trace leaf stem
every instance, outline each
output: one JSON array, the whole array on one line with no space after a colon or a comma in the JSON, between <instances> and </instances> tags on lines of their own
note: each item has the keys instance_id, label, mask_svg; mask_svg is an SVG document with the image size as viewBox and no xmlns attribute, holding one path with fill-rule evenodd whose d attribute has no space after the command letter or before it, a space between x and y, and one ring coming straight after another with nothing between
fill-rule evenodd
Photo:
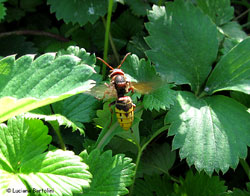
<instances>
[{"instance_id":1,"label":"leaf stem","mask_svg":"<svg viewBox=\"0 0 250 196\"><path fill-rule=\"evenodd\" d=\"M117 66L120 62L119 59L119 55L117 51L116 47L113 41L113 39L110 31L109 34L109 41L113 51L115 58L117 62ZM106 22L104 18L105 17L102 17L103 23L106 28Z\"/></svg>"},{"instance_id":2,"label":"leaf stem","mask_svg":"<svg viewBox=\"0 0 250 196\"><path fill-rule=\"evenodd\" d=\"M250 8L248 9L236 17L235 16L234 21L236 21L240 18L247 14L249 11L250 13Z\"/></svg>"},{"instance_id":3,"label":"leaf stem","mask_svg":"<svg viewBox=\"0 0 250 196\"><path fill-rule=\"evenodd\" d=\"M107 19L105 31L104 49L103 58L106 62L107 60L108 50L109 34L110 30L111 18L112 14L113 0L109 0L108 10ZM105 77L106 71L106 67L104 64L102 68L102 73L103 77Z\"/></svg>"},{"instance_id":4,"label":"leaf stem","mask_svg":"<svg viewBox=\"0 0 250 196\"><path fill-rule=\"evenodd\" d=\"M248 27L246 26L250 26L250 22L248 22L246 23L240 26L242 26L242 28Z\"/></svg>"},{"instance_id":5,"label":"leaf stem","mask_svg":"<svg viewBox=\"0 0 250 196\"><path fill-rule=\"evenodd\" d=\"M162 127L155 132L154 133L146 143L142 146L141 150L144 151L144 150L151 141L164 131L169 128L169 125L166 125Z\"/></svg>"},{"instance_id":6,"label":"leaf stem","mask_svg":"<svg viewBox=\"0 0 250 196\"><path fill-rule=\"evenodd\" d=\"M2 37L14 35L32 35L45 36L53 38L63 42L67 42L70 41L70 40L66 38L56 34L48 32L43 31L31 30L16 30L18 31L14 31L8 32L0 33L0 38Z\"/></svg>"},{"instance_id":7,"label":"leaf stem","mask_svg":"<svg viewBox=\"0 0 250 196\"><path fill-rule=\"evenodd\" d=\"M136 161L135 174L133 178L133 182L130 188L130 192L129 195L132 195L133 193L134 185L136 177L136 175L140 161L143 151L144 151L149 143L156 137L161 133L170 127L168 126L170 125L166 125L162 127L155 132L145 144L141 147L138 145L138 152Z\"/></svg>"},{"instance_id":8,"label":"leaf stem","mask_svg":"<svg viewBox=\"0 0 250 196\"><path fill-rule=\"evenodd\" d=\"M250 168L246 161L247 160L241 159L240 160L241 166L242 166L247 175L249 180L250 180Z\"/></svg>"},{"instance_id":9,"label":"leaf stem","mask_svg":"<svg viewBox=\"0 0 250 196\"><path fill-rule=\"evenodd\" d=\"M66 149L66 147L63 140L60 130L60 128L56 126L53 126L53 123L51 124L54 129L55 132L58 137L59 141L59 142L61 149L65 151Z\"/></svg>"},{"instance_id":10,"label":"leaf stem","mask_svg":"<svg viewBox=\"0 0 250 196\"><path fill-rule=\"evenodd\" d=\"M130 186L129 196L133 194L134 185L135 183L136 175L140 161L142 154L143 150L140 148L138 148L138 152L136 161L135 165L136 163L133 179L131 187Z\"/></svg>"}]
</instances>

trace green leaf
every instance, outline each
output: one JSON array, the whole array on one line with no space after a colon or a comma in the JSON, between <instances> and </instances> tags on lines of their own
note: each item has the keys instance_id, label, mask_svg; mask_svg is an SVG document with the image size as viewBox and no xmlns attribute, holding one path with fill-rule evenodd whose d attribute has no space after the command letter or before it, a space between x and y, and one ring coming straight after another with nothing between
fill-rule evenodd
<instances>
[{"instance_id":1,"label":"green leaf","mask_svg":"<svg viewBox=\"0 0 250 196\"><path fill-rule=\"evenodd\" d=\"M21 1L20 2L20 8L24 9L25 10L30 12L34 12L36 11L36 7L42 4L44 2L41 0L35 0L31 1L29 0L23 0Z\"/></svg>"},{"instance_id":2,"label":"green leaf","mask_svg":"<svg viewBox=\"0 0 250 196\"><path fill-rule=\"evenodd\" d=\"M156 144L151 147L148 147L144 154L143 155L140 163L143 169L143 173L150 175L155 174L161 174L163 173L168 174L168 170L172 167L175 161L176 155L175 151L171 151L170 146L166 143L164 143L160 145Z\"/></svg>"},{"instance_id":3,"label":"green leaf","mask_svg":"<svg viewBox=\"0 0 250 196\"><path fill-rule=\"evenodd\" d=\"M246 110L248 109L231 98L220 95L198 99L191 93L186 92L180 92L177 97L177 101L165 117L165 123L171 123L169 132L169 136L175 135L172 146L174 150L180 148L180 155L181 159L186 158L189 165L194 164L198 171L205 170L210 176L215 169L218 173L219 169L224 173L230 168L228 167L236 168L240 158L246 158L247 154L247 148L250 144L250 135L249 131L250 123L250 115Z\"/></svg>"},{"instance_id":4,"label":"green leaf","mask_svg":"<svg viewBox=\"0 0 250 196\"><path fill-rule=\"evenodd\" d=\"M156 109L158 112L160 109L164 109L169 108L175 98L175 91L171 90L172 86L166 83L166 81L161 81L159 77L156 73L154 66L151 65L150 61L146 61L145 59L140 59L135 55L130 55L132 56L128 56L122 68L124 72L125 72L128 79L128 80L140 83L138 84L139 86L141 81L143 86L144 85L146 86L142 89L139 90L143 91L138 93L146 93L146 89L148 88L152 88L152 91L147 93L144 97L143 102L145 109L147 109L151 110Z\"/></svg>"},{"instance_id":5,"label":"green leaf","mask_svg":"<svg viewBox=\"0 0 250 196\"><path fill-rule=\"evenodd\" d=\"M132 13L138 16L145 16L147 12L147 10L150 10L151 8L150 4L148 2L139 0L127 0L126 2L130 7L130 8L132 11Z\"/></svg>"},{"instance_id":6,"label":"green leaf","mask_svg":"<svg viewBox=\"0 0 250 196\"><path fill-rule=\"evenodd\" d=\"M129 55L121 67L130 81L139 82L146 82L151 81L157 77L158 77L156 73L155 67L151 65L150 61L146 61L144 58L140 59L135 55L133 54L134 55Z\"/></svg>"},{"instance_id":7,"label":"green leaf","mask_svg":"<svg viewBox=\"0 0 250 196\"><path fill-rule=\"evenodd\" d=\"M111 32L113 37L120 38L128 39L137 33L143 30L143 20L133 15L128 11L124 11L124 12L120 14L119 18L116 19L113 23L111 27Z\"/></svg>"},{"instance_id":8,"label":"green leaf","mask_svg":"<svg viewBox=\"0 0 250 196\"><path fill-rule=\"evenodd\" d=\"M25 16L25 11L20 9L16 7L9 7L6 11L7 14L6 15L5 19L7 22L11 22L20 20L21 18Z\"/></svg>"},{"instance_id":9,"label":"green leaf","mask_svg":"<svg viewBox=\"0 0 250 196\"><path fill-rule=\"evenodd\" d=\"M228 195L231 196L249 196L250 194L250 192L245 190L241 190L236 188L232 190L234 191L230 194Z\"/></svg>"},{"instance_id":10,"label":"green leaf","mask_svg":"<svg viewBox=\"0 0 250 196\"><path fill-rule=\"evenodd\" d=\"M127 47L127 51L131 51L130 52L135 54L140 58L145 58L145 51L148 50L149 50L149 46L146 43L143 37L145 36L145 33L141 32L140 32L135 35L136 36L131 37L131 39L128 44Z\"/></svg>"},{"instance_id":11,"label":"green leaf","mask_svg":"<svg viewBox=\"0 0 250 196\"><path fill-rule=\"evenodd\" d=\"M53 123L57 123L57 125L58 127L62 125L66 126L67 127L72 127L73 132L74 131L79 130L80 133L84 135L83 126L79 125L79 126L65 117L65 116L58 114L54 114L49 115L41 114L41 112L37 113L32 113L34 112L29 113L29 112L24 114L25 118L34 119L42 119L52 124L53 127ZM39 111L34 111L37 112Z\"/></svg>"},{"instance_id":12,"label":"green leaf","mask_svg":"<svg viewBox=\"0 0 250 196\"><path fill-rule=\"evenodd\" d=\"M99 102L95 97L85 94L80 94L71 97L60 102L59 102L52 104L53 109L56 114L61 114L77 124L91 122L95 116L96 114L96 110L99 106Z\"/></svg>"},{"instance_id":13,"label":"green leaf","mask_svg":"<svg viewBox=\"0 0 250 196\"><path fill-rule=\"evenodd\" d=\"M67 127L72 127L73 132L74 131L79 130L81 134L84 134L83 128L85 127L81 124L84 123L91 122L95 116L96 114L96 110L99 106L99 102L95 97L85 94L80 94L73 96L61 101L52 104L51 107L46 106L34 110L30 113L25 115L26 117L33 118L43 119L49 122L54 121L58 122L58 125L64 125Z\"/></svg>"},{"instance_id":14,"label":"green leaf","mask_svg":"<svg viewBox=\"0 0 250 196\"><path fill-rule=\"evenodd\" d=\"M112 157L112 151L107 151L101 154L99 150L93 150L89 155L85 152L81 153L80 155L85 163L89 165L89 169L93 177L91 184L89 189L85 189L83 192L83 196L94 195L104 195L111 196L124 195L128 193L128 189L126 188L132 184L132 179L134 175L134 170L135 164L131 163L133 159L126 157L122 154L118 154Z\"/></svg>"},{"instance_id":15,"label":"green leaf","mask_svg":"<svg viewBox=\"0 0 250 196\"><path fill-rule=\"evenodd\" d=\"M197 4L203 11L206 14L212 19L215 24L219 26L224 24L230 21L234 16L234 8L229 4L231 3L230 0L219 0L221 1L215 0L196 0Z\"/></svg>"},{"instance_id":16,"label":"green leaf","mask_svg":"<svg viewBox=\"0 0 250 196\"><path fill-rule=\"evenodd\" d=\"M113 137L105 149L109 149L113 151L111 152L114 154L122 153L130 156L130 157L137 155L137 150L138 152L137 146L132 143L131 142L120 137Z\"/></svg>"},{"instance_id":17,"label":"green leaf","mask_svg":"<svg viewBox=\"0 0 250 196\"><path fill-rule=\"evenodd\" d=\"M102 127L102 128L106 126L109 122L111 117L111 114L109 110L109 103L107 102L103 105L103 109L99 110L98 109L96 113L97 117L98 118L94 118L94 120L97 126Z\"/></svg>"},{"instance_id":18,"label":"green leaf","mask_svg":"<svg viewBox=\"0 0 250 196\"><path fill-rule=\"evenodd\" d=\"M66 55L55 57L55 54L48 53L39 57L34 60L34 56L30 55L23 56L16 60L13 55L0 60L0 106L1 110L0 115L0 122L2 122L10 117L33 109L51 103L58 101L87 90L94 86L95 81L93 81L91 77L95 78L99 75L94 75L95 72L93 68L81 62L80 58L70 55Z\"/></svg>"},{"instance_id":19,"label":"green leaf","mask_svg":"<svg viewBox=\"0 0 250 196\"><path fill-rule=\"evenodd\" d=\"M216 59L218 47L217 35L217 31L216 27L207 16L202 13L199 9L194 7L191 3L181 0L177 0L173 2L166 3L166 7L159 7L154 5L152 11L150 11L148 15L149 21L146 25L146 28L151 36L146 37L146 41L152 50L145 52L151 60L155 63L157 71L169 81L178 84L189 84L194 92L198 93L211 69L211 65Z\"/></svg>"},{"instance_id":20,"label":"green leaf","mask_svg":"<svg viewBox=\"0 0 250 196\"><path fill-rule=\"evenodd\" d=\"M170 195L173 191L173 186L170 180L166 175L162 176L159 176L156 175L152 176L144 176L144 179L142 179L138 178L135 183L135 185L134 192L136 196L152 196L156 195L159 196L163 196Z\"/></svg>"},{"instance_id":21,"label":"green leaf","mask_svg":"<svg viewBox=\"0 0 250 196\"><path fill-rule=\"evenodd\" d=\"M1 124L0 129L0 173L5 177L0 179L0 192L4 194L6 193L6 188L14 189L21 188L24 190L28 190L32 192L34 189L39 190L49 190L53 191L53 195L72 195L72 192L81 192L83 187L89 186L91 174L87 171L88 166L80 161L80 158L69 151L56 150L43 153L47 148L52 138L48 134L48 128L43 124L41 120L32 120L24 119L21 115L8 120L8 125Z\"/></svg>"},{"instance_id":22,"label":"green leaf","mask_svg":"<svg viewBox=\"0 0 250 196\"><path fill-rule=\"evenodd\" d=\"M84 48L80 48L76 46L71 46L66 49L68 50L61 50L58 52L58 56L69 55L73 55L80 58L81 59L81 63L86 64L92 67L95 67L96 59L96 58L95 54L92 54L92 55L85 50Z\"/></svg>"},{"instance_id":23,"label":"green leaf","mask_svg":"<svg viewBox=\"0 0 250 196\"><path fill-rule=\"evenodd\" d=\"M206 86L205 91L210 94L212 94L218 91L227 90L231 90L240 91L247 94L250 94L250 68L249 70L250 62L250 38L247 38L236 46L219 61L212 73L209 77Z\"/></svg>"},{"instance_id":24,"label":"green leaf","mask_svg":"<svg viewBox=\"0 0 250 196\"><path fill-rule=\"evenodd\" d=\"M72 192L82 192L82 188L88 188L90 182L91 174L87 171L88 167L85 163L80 162L80 157L75 155L72 151L67 151L58 150L50 152L51 151L38 155L29 161L25 162L20 169L21 173L18 175L21 179L26 181L31 188L38 190L45 189L54 190L53 195L72 195Z\"/></svg>"},{"instance_id":25,"label":"green leaf","mask_svg":"<svg viewBox=\"0 0 250 196\"><path fill-rule=\"evenodd\" d=\"M51 6L50 8L52 13L56 13L56 16L58 20L63 19L66 23L70 23L70 22L74 24L77 23L81 25L81 26L87 24L85 23L89 22L93 24L98 20L100 16L104 16L107 12L108 2L107 0L76 0L72 1L64 0L48 0L47 3Z\"/></svg>"},{"instance_id":26,"label":"green leaf","mask_svg":"<svg viewBox=\"0 0 250 196\"><path fill-rule=\"evenodd\" d=\"M8 171L18 171L21 165L26 161L43 152L47 149L48 145L51 141L51 137L48 134L48 128L39 120L31 120L25 119L21 117L15 117L8 120L8 126L1 124L0 130L0 163L1 161L0 167L5 164L9 166ZM32 146L31 144L32 141Z\"/></svg>"},{"instance_id":27,"label":"green leaf","mask_svg":"<svg viewBox=\"0 0 250 196\"><path fill-rule=\"evenodd\" d=\"M0 1L0 22L3 18L4 20L4 18L6 14L6 7L5 9L3 2L5 1L2 1L4 0Z\"/></svg>"},{"instance_id":28,"label":"green leaf","mask_svg":"<svg viewBox=\"0 0 250 196\"><path fill-rule=\"evenodd\" d=\"M247 94L235 91L231 91L230 94L230 96L247 107L248 108L250 108L250 95L247 95Z\"/></svg>"},{"instance_id":29,"label":"green leaf","mask_svg":"<svg viewBox=\"0 0 250 196\"><path fill-rule=\"evenodd\" d=\"M154 109L158 111L161 109L165 110L171 106L169 105L173 105L174 104L174 100L176 95L175 91L171 89L171 85L167 84L166 84L162 86L153 91L153 92L144 96L143 102L145 109L148 109L152 111Z\"/></svg>"},{"instance_id":30,"label":"green leaf","mask_svg":"<svg viewBox=\"0 0 250 196\"><path fill-rule=\"evenodd\" d=\"M125 46L131 38L131 37L135 35L139 32L143 31L143 20L133 15L127 10L120 14L120 15L111 25L111 32L114 42L114 43L118 49L120 49Z\"/></svg>"},{"instance_id":31,"label":"green leaf","mask_svg":"<svg viewBox=\"0 0 250 196\"><path fill-rule=\"evenodd\" d=\"M222 26L221 29L223 32L227 37L232 39L232 38L238 41L238 43L245 39L246 37L247 39L247 34L243 31L241 25L238 23L234 21L230 22Z\"/></svg>"},{"instance_id":32,"label":"green leaf","mask_svg":"<svg viewBox=\"0 0 250 196\"><path fill-rule=\"evenodd\" d=\"M224 55L226 54L234 47L239 43L236 39L232 38L225 38L222 44L223 46L220 50L220 52Z\"/></svg>"},{"instance_id":33,"label":"green leaf","mask_svg":"<svg viewBox=\"0 0 250 196\"><path fill-rule=\"evenodd\" d=\"M203 173L197 173L194 175L191 171L189 172L188 172L186 177L185 180L183 180L181 181L181 185L175 188L175 190L178 194L179 195L198 196L211 196L220 195L225 192L227 188L224 184L226 182L220 180L218 176L214 176L210 177L207 175Z\"/></svg>"}]
</instances>

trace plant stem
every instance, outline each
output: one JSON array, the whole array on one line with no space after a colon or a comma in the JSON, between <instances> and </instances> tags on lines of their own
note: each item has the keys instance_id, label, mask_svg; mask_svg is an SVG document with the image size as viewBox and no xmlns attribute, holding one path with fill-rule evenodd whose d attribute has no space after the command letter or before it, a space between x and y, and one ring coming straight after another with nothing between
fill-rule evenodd
<instances>
[{"instance_id":1,"label":"plant stem","mask_svg":"<svg viewBox=\"0 0 250 196\"><path fill-rule=\"evenodd\" d=\"M240 162L243 168L247 175L249 180L250 180L250 168L246 161L247 160L241 159L240 158Z\"/></svg>"},{"instance_id":2,"label":"plant stem","mask_svg":"<svg viewBox=\"0 0 250 196\"><path fill-rule=\"evenodd\" d=\"M234 21L236 21L240 18L242 17L249 12L250 12L250 8L248 9L242 13L238 16L234 18Z\"/></svg>"},{"instance_id":3,"label":"plant stem","mask_svg":"<svg viewBox=\"0 0 250 196\"><path fill-rule=\"evenodd\" d=\"M143 152L146 148L149 143L156 137L161 133L166 130L169 126L170 125L166 125L156 131L145 144L141 147L138 145L138 153L136 161L135 174L133 178L133 182L130 188L130 192L129 195L132 195L134 187L134 185L136 177L137 170L140 162L141 157Z\"/></svg>"},{"instance_id":4,"label":"plant stem","mask_svg":"<svg viewBox=\"0 0 250 196\"><path fill-rule=\"evenodd\" d=\"M113 51L115 58L117 62L117 66L120 62L119 59L119 55L116 48L114 43L113 40L111 33L109 31L109 41ZM106 22L104 18L105 17L102 17L103 23L106 28Z\"/></svg>"},{"instance_id":5,"label":"plant stem","mask_svg":"<svg viewBox=\"0 0 250 196\"><path fill-rule=\"evenodd\" d=\"M110 30L111 18L112 14L113 0L109 0L108 11L106 26L105 30L105 34L104 49L103 58L106 62L107 60L108 50L109 34ZM103 77L105 77L106 71L106 67L104 64L102 68L102 73Z\"/></svg>"},{"instance_id":6,"label":"plant stem","mask_svg":"<svg viewBox=\"0 0 250 196\"><path fill-rule=\"evenodd\" d=\"M242 28L248 27L246 26L250 26L250 22L248 22L246 23L240 26L242 26Z\"/></svg>"},{"instance_id":7,"label":"plant stem","mask_svg":"<svg viewBox=\"0 0 250 196\"><path fill-rule=\"evenodd\" d=\"M60 130L58 126L54 126L53 123L51 124L54 129L54 130L56 133L58 137L59 141L59 142L61 149L65 151L66 149L66 147L63 140L62 136L60 132Z\"/></svg>"},{"instance_id":8,"label":"plant stem","mask_svg":"<svg viewBox=\"0 0 250 196\"><path fill-rule=\"evenodd\" d=\"M198 97L199 99L207 95L208 94L204 91L202 91L202 92Z\"/></svg>"},{"instance_id":9,"label":"plant stem","mask_svg":"<svg viewBox=\"0 0 250 196\"><path fill-rule=\"evenodd\" d=\"M133 179L133 181L131 182L133 182L130 188L129 195L132 195L133 193L134 185L136 177L136 175L140 161L142 154L143 150L140 148L138 148L138 152L136 161L135 165L136 163L135 169L135 173Z\"/></svg>"},{"instance_id":10,"label":"plant stem","mask_svg":"<svg viewBox=\"0 0 250 196\"><path fill-rule=\"evenodd\" d=\"M0 38L3 37L13 35L32 35L45 36L53 38L63 42L67 42L70 41L70 40L66 38L56 34L48 32L43 31L31 30L16 30L18 31L14 31L8 32L0 33Z\"/></svg>"}]
</instances>

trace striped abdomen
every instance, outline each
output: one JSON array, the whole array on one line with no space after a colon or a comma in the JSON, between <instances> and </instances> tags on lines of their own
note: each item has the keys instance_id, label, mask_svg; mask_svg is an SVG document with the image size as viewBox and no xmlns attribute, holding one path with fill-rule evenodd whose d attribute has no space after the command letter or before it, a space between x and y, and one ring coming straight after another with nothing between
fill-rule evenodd
<instances>
[{"instance_id":1,"label":"striped abdomen","mask_svg":"<svg viewBox=\"0 0 250 196\"><path fill-rule=\"evenodd\" d=\"M124 97L119 97L117 101L116 100L116 105L115 110L117 119L120 125L124 130L128 130L132 125L134 118L134 112L135 104L133 104L131 98L128 96L122 96Z\"/></svg>"}]
</instances>

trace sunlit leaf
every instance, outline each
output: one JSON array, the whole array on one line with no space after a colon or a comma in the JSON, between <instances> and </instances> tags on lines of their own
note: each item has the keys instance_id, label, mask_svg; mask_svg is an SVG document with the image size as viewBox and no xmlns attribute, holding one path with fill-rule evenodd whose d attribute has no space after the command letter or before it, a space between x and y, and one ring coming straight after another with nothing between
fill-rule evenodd
<instances>
[{"instance_id":1,"label":"sunlit leaf","mask_svg":"<svg viewBox=\"0 0 250 196\"><path fill-rule=\"evenodd\" d=\"M88 187L90 182L91 174L87 171L88 166L80 161L80 157L76 156L73 152L60 150L44 152L47 148L52 138L48 134L48 128L41 122L43 121L37 119L31 120L26 119L20 116L9 119L7 126L1 123L0 130L0 173L2 177L0 179L0 192L5 194L8 187L13 193L13 190L22 188L24 190L28 190L32 192L34 189L39 190L51 190L53 194L59 196L71 194L74 192L81 192L83 187Z\"/></svg>"},{"instance_id":2,"label":"sunlit leaf","mask_svg":"<svg viewBox=\"0 0 250 196\"><path fill-rule=\"evenodd\" d=\"M211 175L214 170L218 171L220 170L224 173L230 168L228 167L236 168L239 162L239 158L245 158L247 155L247 148L250 144L250 135L249 131L250 123L250 116L246 107L232 99L221 95L214 96L197 99L192 93L186 92L180 92L177 97L177 101L173 107L167 114L165 119L165 123L171 123L169 134L170 136L174 135L172 147L176 149L180 148L180 156L182 159L186 158L189 165L194 164L198 171L204 170Z\"/></svg>"},{"instance_id":3,"label":"sunlit leaf","mask_svg":"<svg viewBox=\"0 0 250 196\"><path fill-rule=\"evenodd\" d=\"M33 109L51 103L58 101L87 90L94 86L96 77L94 69L88 65L83 63L80 58L70 55L66 55L55 57L55 54L47 53L35 59L33 55L29 55L23 56L17 59L13 56L6 57L0 60L0 108L1 106L0 119L1 122L13 116Z\"/></svg>"},{"instance_id":4,"label":"sunlit leaf","mask_svg":"<svg viewBox=\"0 0 250 196\"><path fill-rule=\"evenodd\" d=\"M212 94L218 91L227 90L231 90L240 91L247 94L250 94L250 68L249 70L250 62L250 38L247 38L235 47L220 60L211 74L208 79L205 90L207 93Z\"/></svg>"},{"instance_id":5,"label":"sunlit leaf","mask_svg":"<svg viewBox=\"0 0 250 196\"><path fill-rule=\"evenodd\" d=\"M109 196L126 195L128 191L127 187L132 184L132 179L134 175L134 170L135 164L131 163L133 160L121 154L116 154L118 155L112 156L112 151L107 151L101 154L99 150L94 150L88 155L85 151L79 155L83 158L83 161L89 165L89 170L93 176L91 184L89 189L85 189L82 195L86 196L93 195L105 195Z\"/></svg>"},{"instance_id":6,"label":"sunlit leaf","mask_svg":"<svg viewBox=\"0 0 250 196\"><path fill-rule=\"evenodd\" d=\"M182 0L175 0L177 1L167 3L165 7L159 7L154 5L152 11L149 11L148 17L150 22L145 24L150 36L146 37L146 41L152 50L145 52L156 66L156 70L169 81L178 84L189 84L194 92L198 93L206 79L212 67L211 66L216 59L218 47L217 35L217 31L216 27L207 16L189 2L185 2Z\"/></svg>"}]
</instances>

